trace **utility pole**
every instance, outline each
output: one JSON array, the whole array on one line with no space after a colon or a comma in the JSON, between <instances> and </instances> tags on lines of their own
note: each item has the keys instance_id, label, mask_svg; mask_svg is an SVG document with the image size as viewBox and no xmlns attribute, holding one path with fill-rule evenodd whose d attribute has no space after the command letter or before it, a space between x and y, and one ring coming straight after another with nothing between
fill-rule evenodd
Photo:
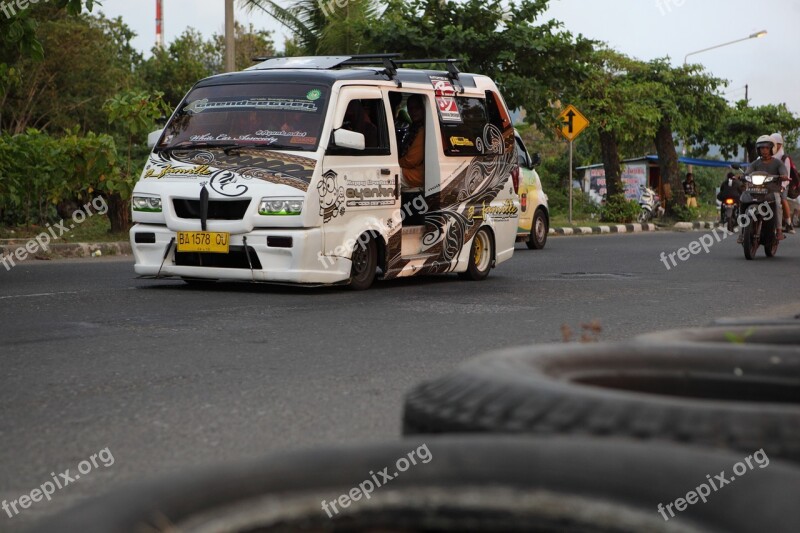
<instances>
[{"instance_id":1,"label":"utility pole","mask_svg":"<svg viewBox=\"0 0 800 533\"><path fill-rule=\"evenodd\" d=\"M156 0L156 46L163 49L164 45L163 30L163 0Z\"/></svg>"},{"instance_id":2,"label":"utility pole","mask_svg":"<svg viewBox=\"0 0 800 533\"><path fill-rule=\"evenodd\" d=\"M233 72L236 70L235 61L235 41L234 34L235 30L234 17L234 0L225 0L225 72Z\"/></svg>"}]
</instances>

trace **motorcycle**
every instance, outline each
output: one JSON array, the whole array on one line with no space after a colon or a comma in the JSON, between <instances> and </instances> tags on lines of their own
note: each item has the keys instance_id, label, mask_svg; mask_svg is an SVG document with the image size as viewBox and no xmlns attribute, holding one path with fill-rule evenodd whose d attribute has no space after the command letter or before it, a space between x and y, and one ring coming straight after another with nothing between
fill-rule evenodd
<instances>
[{"instance_id":1,"label":"motorcycle","mask_svg":"<svg viewBox=\"0 0 800 533\"><path fill-rule=\"evenodd\" d=\"M768 189L768 185L780 179L780 176L772 176L762 172L753 172L752 174L741 176L745 183L745 188L740 197L740 211L747 219L742 225L744 254L747 260L755 259L759 246L763 245L767 257L772 257L776 255L779 243L777 235L777 209L783 209L780 204L776 205L774 192ZM742 170L737 164L734 168Z\"/></svg>"},{"instance_id":2,"label":"motorcycle","mask_svg":"<svg viewBox=\"0 0 800 533\"><path fill-rule=\"evenodd\" d=\"M658 195L650 188L640 184L640 192L639 203L641 210L638 217L638 222L643 223L647 222L647 221L663 214L663 210Z\"/></svg>"},{"instance_id":3,"label":"motorcycle","mask_svg":"<svg viewBox=\"0 0 800 533\"><path fill-rule=\"evenodd\" d=\"M733 198L726 198L722 205L724 211L723 222L726 226L728 231L732 233L736 228L739 211L738 206Z\"/></svg>"}]
</instances>

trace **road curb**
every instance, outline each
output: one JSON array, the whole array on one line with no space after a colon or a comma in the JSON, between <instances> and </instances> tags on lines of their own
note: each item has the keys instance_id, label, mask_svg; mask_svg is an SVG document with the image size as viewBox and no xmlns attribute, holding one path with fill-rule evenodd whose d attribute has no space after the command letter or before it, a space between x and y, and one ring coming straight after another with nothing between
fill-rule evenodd
<instances>
[{"instance_id":1,"label":"road curb","mask_svg":"<svg viewBox=\"0 0 800 533\"><path fill-rule=\"evenodd\" d=\"M0 245L0 257L12 256L13 262L21 262L33 260L47 260L55 258L74 258L89 257L98 255L107 256L132 255L130 242L90 243L58 243L48 244L47 251L39 250L32 254L19 252L20 255L26 255L26 259L20 260L16 250L25 250L25 245L29 242L37 242L33 240L25 241L19 239L3 241Z\"/></svg>"},{"instance_id":2,"label":"road curb","mask_svg":"<svg viewBox=\"0 0 800 533\"><path fill-rule=\"evenodd\" d=\"M719 225L717 222L698 222L679 222L674 225L673 228L676 231L688 231L708 229L713 229Z\"/></svg>"},{"instance_id":3,"label":"road curb","mask_svg":"<svg viewBox=\"0 0 800 533\"><path fill-rule=\"evenodd\" d=\"M686 232L691 231L713 229L720 225L716 222L697 222L681 222L675 223L672 227L658 226L652 223L636 224L628 224L608 225L592 227L554 227L549 229L549 235L556 236L591 235L621 233L632 233L662 231L670 231Z\"/></svg>"},{"instance_id":4,"label":"road curb","mask_svg":"<svg viewBox=\"0 0 800 533\"><path fill-rule=\"evenodd\" d=\"M607 225L591 227L558 227L550 228L549 233L551 235L563 236L578 235L609 234L620 233L634 233L658 231L659 228L654 224L650 223L641 224L637 223L635 224L625 224Z\"/></svg>"}]
</instances>

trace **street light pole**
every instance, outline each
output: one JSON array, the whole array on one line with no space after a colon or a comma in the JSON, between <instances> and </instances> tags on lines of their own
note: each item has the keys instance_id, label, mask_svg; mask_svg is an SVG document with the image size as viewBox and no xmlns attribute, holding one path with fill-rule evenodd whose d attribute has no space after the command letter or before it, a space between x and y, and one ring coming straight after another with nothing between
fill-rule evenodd
<instances>
[{"instance_id":1,"label":"street light pole","mask_svg":"<svg viewBox=\"0 0 800 533\"><path fill-rule=\"evenodd\" d=\"M684 60L684 68L688 63L688 57L694 55L734 44L752 39L756 39L761 38L767 35L767 30L762 30L743 38L724 43L699 50L691 52L685 55ZM686 140L684 140L682 154L686 157ZM745 100L747 100L747 92L746 93ZM691 173L691 166L689 166L689 170ZM747 85L745 90L747 91Z\"/></svg>"},{"instance_id":2,"label":"street light pole","mask_svg":"<svg viewBox=\"0 0 800 533\"><path fill-rule=\"evenodd\" d=\"M747 37L724 43L703 49L688 53L684 59L684 65L688 64L687 60L689 56L698 54L704 52L719 48L740 42L763 37L767 35L767 30L763 30L752 34Z\"/></svg>"}]
</instances>

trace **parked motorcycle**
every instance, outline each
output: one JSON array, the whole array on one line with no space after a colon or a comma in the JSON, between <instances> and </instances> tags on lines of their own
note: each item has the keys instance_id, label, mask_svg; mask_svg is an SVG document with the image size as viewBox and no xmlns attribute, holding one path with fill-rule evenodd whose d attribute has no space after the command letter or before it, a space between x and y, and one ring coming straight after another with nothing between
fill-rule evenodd
<instances>
[{"instance_id":1,"label":"parked motorcycle","mask_svg":"<svg viewBox=\"0 0 800 533\"><path fill-rule=\"evenodd\" d=\"M741 178L745 181L745 189L740 196L740 212L745 215L747 220L743 228L743 248L746 259L751 260L755 258L759 246L763 245L767 256L772 257L776 255L779 243L777 235L777 209L782 209L781 205L776 205L774 192L769 189L768 185L780 179L780 176L771 176L764 172L754 172ZM734 168L742 170L737 164Z\"/></svg>"},{"instance_id":2,"label":"parked motorcycle","mask_svg":"<svg viewBox=\"0 0 800 533\"><path fill-rule=\"evenodd\" d=\"M640 184L640 192L639 203L641 210L638 217L639 223L644 223L663 214L663 208L662 208L659 196L650 188Z\"/></svg>"}]
</instances>

